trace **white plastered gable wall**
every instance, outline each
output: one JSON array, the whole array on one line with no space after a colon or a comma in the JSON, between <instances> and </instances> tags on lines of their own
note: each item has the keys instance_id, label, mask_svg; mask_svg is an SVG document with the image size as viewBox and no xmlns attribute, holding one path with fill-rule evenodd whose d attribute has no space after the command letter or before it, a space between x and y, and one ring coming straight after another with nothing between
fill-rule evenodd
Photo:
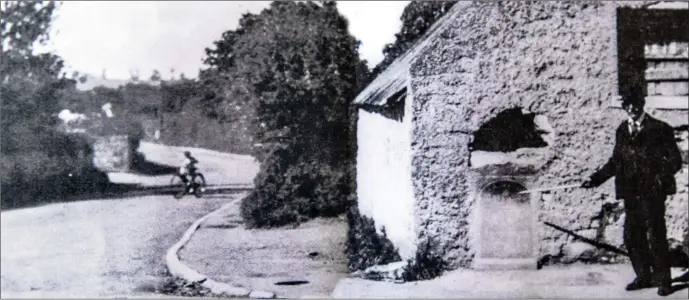
<instances>
[{"instance_id":1,"label":"white plastered gable wall","mask_svg":"<svg viewBox=\"0 0 689 300\"><path fill-rule=\"evenodd\" d=\"M373 219L379 232L384 226L388 238L399 251L400 256L405 260L415 257L420 228L412 177L412 151L411 144L413 132L413 105L414 97L411 82L411 67L421 51L431 45L434 36L438 36L444 29L451 24L450 20L462 12L462 8L472 2L458 2L441 20L437 21L412 49L400 56L355 99L354 103L367 103L376 105L387 102L385 98L395 94L405 87L407 91L402 122L391 120L379 115L359 109L359 117L357 125L357 195L360 214Z\"/></svg>"},{"instance_id":2,"label":"white plastered gable wall","mask_svg":"<svg viewBox=\"0 0 689 300\"><path fill-rule=\"evenodd\" d=\"M414 212L414 195L412 182L411 161L412 107L412 98L411 87L407 84L408 88L404 108L404 116L401 122L387 118L360 108L357 129L358 150L357 155L357 195L359 211L362 215L373 219L379 235L384 227L388 238L399 251L400 256L405 260L412 258L416 250L416 236Z\"/></svg>"}]
</instances>

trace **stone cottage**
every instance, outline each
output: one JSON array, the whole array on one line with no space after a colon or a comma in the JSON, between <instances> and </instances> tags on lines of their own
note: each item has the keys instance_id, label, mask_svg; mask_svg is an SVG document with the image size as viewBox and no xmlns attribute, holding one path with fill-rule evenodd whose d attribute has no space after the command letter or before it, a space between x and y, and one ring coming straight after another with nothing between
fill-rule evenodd
<instances>
[{"instance_id":1,"label":"stone cottage","mask_svg":"<svg viewBox=\"0 0 689 300\"><path fill-rule=\"evenodd\" d=\"M621 247L622 243L621 217L602 222L597 219L605 202L615 202L613 180L596 189L589 190L574 188L528 193L518 192L537 188L575 185L604 164L612 153L615 128L627 117L619 104L620 95L634 83L646 86L648 112L675 127L685 161L683 169L677 174L678 192L667 202L668 238L681 241L687 229L687 140L689 93L689 8L687 2L459 2L411 49L395 61L353 101L358 107L357 201L359 214L373 219L378 230L383 228L403 259L413 258L420 240L431 239L437 242L435 249L453 268L535 268L539 259L562 256L573 238L542 224L548 222Z\"/></svg>"}]
</instances>

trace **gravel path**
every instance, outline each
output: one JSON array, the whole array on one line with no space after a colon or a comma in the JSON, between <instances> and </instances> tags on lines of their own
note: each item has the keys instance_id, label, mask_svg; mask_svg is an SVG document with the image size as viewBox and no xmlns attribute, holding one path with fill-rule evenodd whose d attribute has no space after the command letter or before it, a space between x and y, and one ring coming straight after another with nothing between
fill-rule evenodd
<instances>
[{"instance_id":1,"label":"gravel path","mask_svg":"<svg viewBox=\"0 0 689 300\"><path fill-rule=\"evenodd\" d=\"M49 205L41 207L1 212L1 297L34 297L157 297L156 290L162 282L169 281L163 257L166 251L196 219L228 202L238 200L241 194L230 195L209 195L201 199L187 197L178 201L169 196L154 196L109 200L97 200Z\"/></svg>"},{"instance_id":2,"label":"gravel path","mask_svg":"<svg viewBox=\"0 0 689 300\"><path fill-rule=\"evenodd\" d=\"M180 260L191 268L215 280L256 290L275 292L278 298L292 298L309 297L328 298L339 280L347 276L347 262L344 250L347 231L347 220L338 218L312 220L294 228L276 228L268 230L245 229L240 214L238 201L205 221L179 253ZM309 281L305 284L295 285L275 285L281 281Z\"/></svg>"},{"instance_id":3,"label":"gravel path","mask_svg":"<svg viewBox=\"0 0 689 300\"><path fill-rule=\"evenodd\" d=\"M688 299L689 294L685 284L675 283L676 292L667 297L657 296L657 288L652 288L629 292L623 289L635 276L629 264L614 264L608 265L575 263L577 264L548 266L540 270L489 271L481 271L465 269L450 271L436 279L399 284L388 282L381 282L352 278L342 279L333 292L333 298L340 299L458 299L462 298L469 299L604 299ZM673 267L673 277L681 275L685 271Z\"/></svg>"}]
</instances>

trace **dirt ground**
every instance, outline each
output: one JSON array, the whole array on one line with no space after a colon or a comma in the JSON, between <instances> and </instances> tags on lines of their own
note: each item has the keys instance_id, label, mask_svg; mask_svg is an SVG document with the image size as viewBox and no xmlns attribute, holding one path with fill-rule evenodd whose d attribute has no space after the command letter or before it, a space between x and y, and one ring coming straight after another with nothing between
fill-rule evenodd
<instances>
[{"instance_id":1,"label":"dirt ground","mask_svg":"<svg viewBox=\"0 0 689 300\"><path fill-rule=\"evenodd\" d=\"M169 247L176 243L187 228L197 219L229 202L236 201L246 194L208 194L202 198L188 197L178 200L168 195L127 197L108 199L97 199L66 203L58 203L35 207L2 212L1 298L37 297L171 297L156 292L160 285L170 279L165 265L164 256ZM189 150L201 161L200 170L206 174L208 183L214 185L249 185L258 170L258 163L251 156L223 153L202 149L166 146L143 142L139 149L149 163L171 166L179 163L184 150ZM110 176L114 183L140 184L146 186L168 185L171 175L153 176L143 176L139 174L119 173Z\"/></svg>"},{"instance_id":2,"label":"dirt ground","mask_svg":"<svg viewBox=\"0 0 689 300\"><path fill-rule=\"evenodd\" d=\"M2 212L1 274L2 298L77 297L155 297L157 285L168 277L164 256L168 248L178 241L184 231L196 220L209 212L237 199L236 195L213 195L200 199L189 197L177 200L170 196L150 196L53 204L40 207Z\"/></svg>"},{"instance_id":3,"label":"dirt ground","mask_svg":"<svg viewBox=\"0 0 689 300\"><path fill-rule=\"evenodd\" d=\"M239 214L239 201L220 214L208 219L194 235L190 241L180 252L180 259L191 268L216 280L249 288L275 292L278 298L319 297L329 297L339 280L347 276L347 262L344 250L347 228L346 220L342 218L336 219L317 219L301 225L297 228L285 228L266 230L246 230ZM281 281L308 281L308 283L296 285L275 285Z\"/></svg>"},{"instance_id":4,"label":"dirt ground","mask_svg":"<svg viewBox=\"0 0 689 300\"><path fill-rule=\"evenodd\" d=\"M511 298L542 299L650 299L689 299L687 284L675 283L676 292L666 297L657 296L657 288L628 292L624 290L625 285L635 277L630 264L600 265L574 264L544 267L540 270L502 271L457 270L448 272L440 277L432 280L404 283L379 282L353 278L343 279L337 286L332 296L339 299L387 299L391 298L404 299L414 298L419 299L465 298L476 299L507 299ZM674 277L682 275L686 270L675 268L672 273Z\"/></svg>"}]
</instances>

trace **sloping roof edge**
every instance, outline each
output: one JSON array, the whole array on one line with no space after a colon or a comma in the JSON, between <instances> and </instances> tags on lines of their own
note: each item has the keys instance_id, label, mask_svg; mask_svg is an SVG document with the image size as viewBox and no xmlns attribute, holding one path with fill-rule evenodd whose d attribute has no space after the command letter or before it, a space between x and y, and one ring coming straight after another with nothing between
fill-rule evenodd
<instances>
[{"instance_id":1,"label":"sloping roof edge","mask_svg":"<svg viewBox=\"0 0 689 300\"><path fill-rule=\"evenodd\" d=\"M385 105L390 97L406 87L406 83L411 65L414 58L430 45L432 41L448 27L455 15L459 13L463 7L470 5L472 1L460 1L452 6L447 14L437 21L421 39L412 47L394 61L379 75L354 99L353 104L381 105Z\"/></svg>"}]
</instances>

